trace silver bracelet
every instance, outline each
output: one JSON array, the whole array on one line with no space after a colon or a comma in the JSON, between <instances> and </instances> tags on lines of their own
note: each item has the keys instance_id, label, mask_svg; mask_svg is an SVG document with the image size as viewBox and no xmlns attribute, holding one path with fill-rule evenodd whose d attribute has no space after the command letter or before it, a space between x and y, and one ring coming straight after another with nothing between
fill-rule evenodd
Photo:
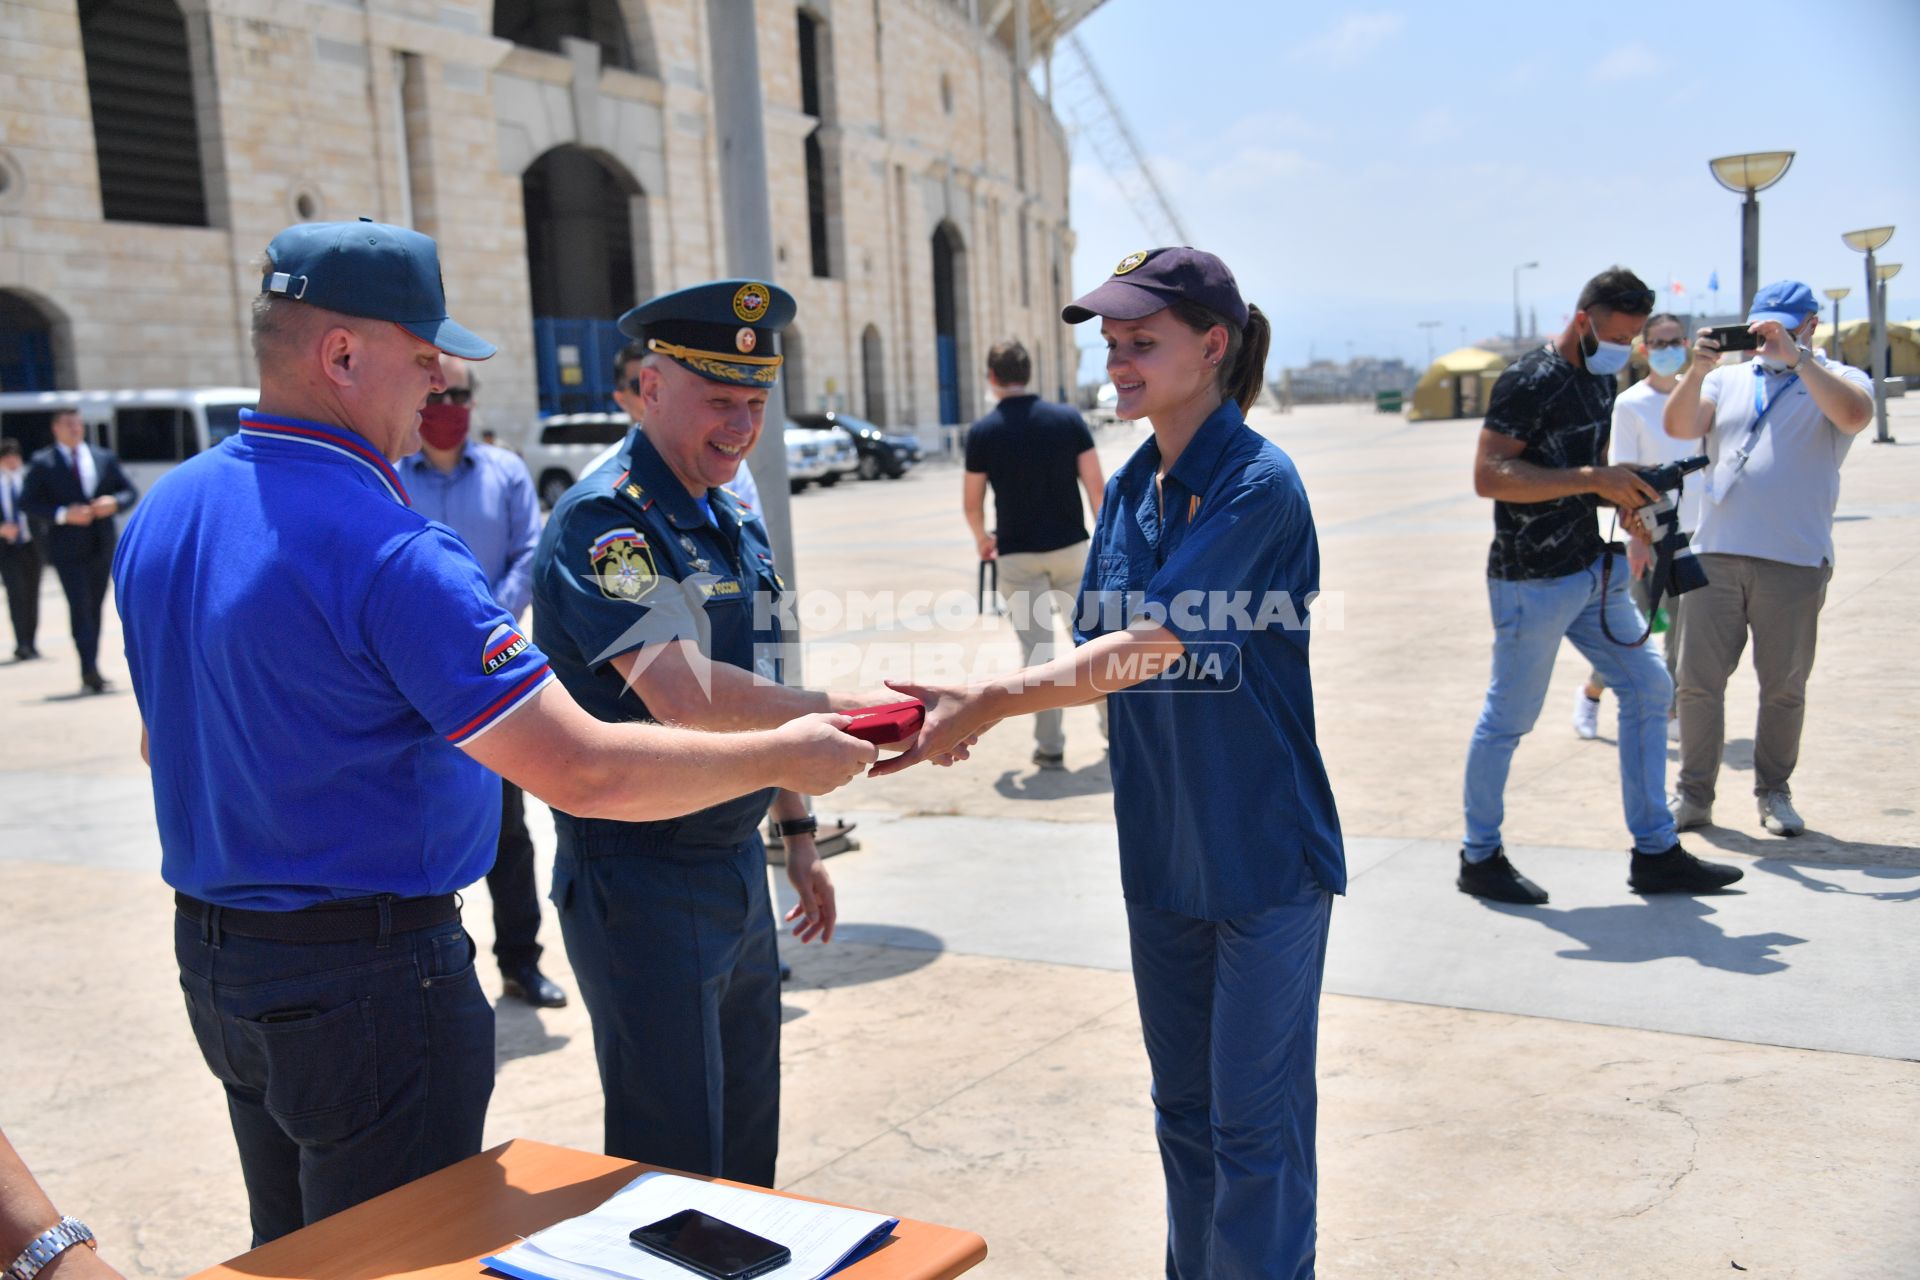
<instances>
[{"instance_id":1,"label":"silver bracelet","mask_svg":"<svg viewBox=\"0 0 1920 1280\"><path fill-rule=\"evenodd\" d=\"M46 1230L28 1244L18 1258L13 1261L4 1274L7 1280L32 1280L44 1268L70 1247L83 1243L97 1251L98 1245L92 1232L85 1224L69 1216L63 1216L56 1225Z\"/></svg>"}]
</instances>

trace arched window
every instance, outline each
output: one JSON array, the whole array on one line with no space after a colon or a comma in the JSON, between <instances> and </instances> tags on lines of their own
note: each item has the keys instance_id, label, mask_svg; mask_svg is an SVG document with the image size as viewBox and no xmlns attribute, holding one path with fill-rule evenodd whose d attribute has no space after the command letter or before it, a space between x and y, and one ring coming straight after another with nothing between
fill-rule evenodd
<instances>
[{"instance_id":1,"label":"arched window","mask_svg":"<svg viewBox=\"0 0 1920 1280\"><path fill-rule=\"evenodd\" d=\"M104 216L107 220L199 226L209 225L188 35L182 12L172 0L81 0L79 12Z\"/></svg>"},{"instance_id":2,"label":"arched window","mask_svg":"<svg viewBox=\"0 0 1920 1280\"><path fill-rule=\"evenodd\" d=\"M603 66L640 71L626 17L619 0L496 0L494 7L494 35L519 45L560 54L562 38L570 36L599 44Z\"/></svg>"},{"instance_id":3,"label":"arched window","mask_svg":"<svg viewBox=\"0 0 1920 1280\"><path fill-rule=\"evenodd\" d=\"M964 422L969 399L962 370L971 366L970 317L965 244L958 230L950 221L941 221L931 236L936 348L940 422L947 425Z\"/></svg>"},{"instance_id":4,"label":"arched window","mask_svg":"<svg viewBox=\"0 0 1920 1280\"><path fill-rule=\"evenodd\" d=\"M822 143L822 129L833 123L834 115L830 29L823 18L805 7L797 11L798 46L802 112L816 121L804 141L808 226L812 275L826 279L836 275L835 250L840 209L837 176L837 156L828 157Z\"/></svg>"},{"instance_id":5,"label":"arched window","mask_svg":"<svg viewBox=\"0 0 1920 1280\"><path fill-rule=\"evenodd\" d=\"M63 319L32 297L13 290L0 289L0 390L14 392L55 390L72 383L63 381Z\"/></svg>"}]
</instances>

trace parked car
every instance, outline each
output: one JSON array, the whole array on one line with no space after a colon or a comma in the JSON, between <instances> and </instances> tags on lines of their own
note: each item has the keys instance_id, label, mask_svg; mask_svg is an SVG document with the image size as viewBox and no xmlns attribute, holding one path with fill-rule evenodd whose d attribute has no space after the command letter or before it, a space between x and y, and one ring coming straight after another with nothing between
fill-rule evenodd
<instances>
[{"instance_id":1,"label":"parked car","mask_svg":"<svg viewBox=\"0 0 1920 1280\"><path fill-rule=\"evenodd\" d=\"M1101 384L1096 392L1092 408L1086 415L1090 425L1097 428L1114 425L1119 420L1116 413L1118 393L1112 381Z\"/></svg>"},{"instance_id":2,"label":"parked car","mask_svg":"<svg viewBox=\"0 0 1920 1280\"><path fill-rule=\"evenodd\" d=\"M174 465L220 442L239 429L239 410L256 406L259 392L255 389L233 387L141 390L24 392L0 394L0 435L17 440L27 455L52 442L51 421L55 408L77 407L85 421L89 441L116 452L133 483L143 491Z\"/></svg>"},{"instance_id":3,"label":"parked car","mask_svg":"<svg viewBox=\"0 0 1920 1280\"><path fill-rule=\"evenodd\" d=\"M859 463L853 443L843 432L801 426L789 420L784 431L790 492L798 494L811 482L826 487L838 483L842 476L857 471Z\"/></svg>"},{"instance_id":4,"label":"parked car","mask_svg":"<svg viewBox=\"0 0 1920 1280\"><path fill-rule=\"evenodd\" d=\"M601 455L624 439L632 424L626 414L593 412L550 416L541 421L535 441L527 447L524 457L542 503L547 508L554 506L570 487L596 464Z\"/></svg>"},{"instance_id":5,"label":"parked car","mask_svg":"<svg viewBox=\"0 0 1920 1280\"><path fill-rule=\"evenodd\" d=\"M869 480L881 477L898 478L920 460L921 451L918 439L908 434L887 433L874 424L844 413L829 412L797 415L795 421L803 427L840 432L851 438L858 457L857 470L860 478Z\"/></svg>"}]
</instances>

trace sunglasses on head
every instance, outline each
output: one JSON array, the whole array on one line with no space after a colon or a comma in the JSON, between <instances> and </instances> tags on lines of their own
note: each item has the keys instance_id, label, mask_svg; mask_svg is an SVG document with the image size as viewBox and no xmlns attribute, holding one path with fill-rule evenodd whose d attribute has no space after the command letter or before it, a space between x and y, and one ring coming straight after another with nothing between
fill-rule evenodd
<instances>
[{"instance_id":1,"label":"sunglasses on head","mask_svg":"<svg viewBox=\"0 0 1920 1280\"><path fill-rule=\"evenodd\" d=\"M1640 314L1651 310L1656 300L1655 292L1650 289L1625 289L1601 295L1593 299L1593 305L1607 307L1632 314Z\"/></svg>"},{"instance_id":2,"label":"sunglasses on head","mask_svg":"<svg viewBox=\"0 0 1920 1280\"><path fill-rule=\"evenodd\" d=\"M458 387L447 389L441 392L429 392L427 403L448 403L464 405L471 403L472 393L470 388Z\"/></svg>"}]
</instances>

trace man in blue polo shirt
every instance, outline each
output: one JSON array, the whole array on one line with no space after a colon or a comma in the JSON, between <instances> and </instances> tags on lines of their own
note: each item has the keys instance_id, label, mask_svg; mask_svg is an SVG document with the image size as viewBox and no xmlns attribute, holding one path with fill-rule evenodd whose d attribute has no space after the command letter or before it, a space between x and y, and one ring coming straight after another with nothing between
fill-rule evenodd
<instances>
[{"instance_id":1,"label":"man in blue polo shirt","mask_svg":"<svg viewBox=\"0 0 1920 1280\"><path fill-rule=\"evenodd\" d=\"M594 721L554 682L547 662L495 600L487 579L454 532L414 511L392 461L417 449L420 408L444 384L440 352L480 359L495 349L447 317L434 241L407 229L364 221L294 226L273 239L252 326L262 397L235 436L168 473L130 523L115 562L115 586L154 789L165 880L176 889L176 951L191 1021L208 1065L225 1086L258 1244L477 1152L494 1072L492 1011L478 984L454 894L490 866L500 811L499 774L569 811L632 820L670 817L766 785L829 790L875 757L836 717L810 716L760 734L719 735Z\"/></svg>"}]
</instances>

